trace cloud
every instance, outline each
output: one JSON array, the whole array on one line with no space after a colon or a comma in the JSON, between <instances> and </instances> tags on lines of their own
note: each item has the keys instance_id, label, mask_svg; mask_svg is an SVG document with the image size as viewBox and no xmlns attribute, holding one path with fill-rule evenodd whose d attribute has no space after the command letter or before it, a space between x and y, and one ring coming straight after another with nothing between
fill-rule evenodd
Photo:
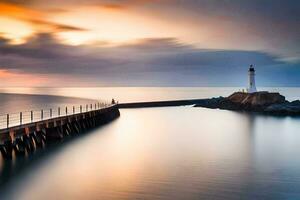
<instances>
[{"instance_id":1,"label":"cloud","mask_svg":"<svg viewBox=\"0 0 300 200\"><path fill-rule=\"evenodd\" d=\"M146 52L144 53L153 52L160 52L160 53L172 51L177 50L190 50L194 48L192 45L185 44L181 42L180 42L175 38L169 37L165 37L163 38L144 38L129 42L130 43L120 45L119 48L129 49L141 52Z\"/></svg>"},{"instance_id":2,"label":"cloud","mask_svg":"<svg viewBox=\"0 0 300 200\"><path fill-rule=\"evenodd\" d=\"M5 3L18 4L22 5L25 4L29 4L35 1L33 0L1 0L1 2Z\"/></svg>"},{"instance_id":3,"label":"cloud","mask_svg":"<svg viewBox=\"0 0 300 200\"><path fill-rule=\"evenodd\" d=\"M284 1L280 0L248 0L230 1L208 0L200 0L196 1L190 0L185 1L175 0L164 4L164 6L159 5L155 8L150 8L148 12L155 11L155 15L165 20L168 19L179 23L188 24L188 27L193 27L193 32L199 34L193 39L201 45L208 43L208 46L214 46L218 48L239 49L246 49L266 51L286 58L291 57L293 58L298 57L300 59L300 28L299 24L300 18L300 1L288 0ZM205 35L205 41L200 39L202 35Z\"/></svg>"},{"instance_id":4,"label":"cloud","mask_svg":"<svg viewBox=\"0 0 300 200\"><path fill-rule=\"evenodd\" d=\"M149 38L137 41L134 43L125 45L110 47L98 45L94 46L81 45L76 47L63 44L51 33L45 33L36 35L28 39L26 43L17 45L12 45L5 39L0 40L0 69L7 73L10 72L28 74L52 78L56 76L65 77L58 80L56 78L54 84L63 85L68 84L63 80L76 80L73 86L85 84L91 85L142 86L177 86L206 85L238 85L245 84L247 68L249 64L255 64L258 69L260 80L268 84L268 79L263 77L275 77L273 81L278 84L287 85L296 84L299 78L294 74L300 75L299 64L289 64L279 60L277 57L264 52L255 51L231 50L215 50L199 49L190 45L183 44L175 38ZM279 76L280 73L286 73L284 77ZM287 76L293 77L287 80ZM47 85L51 82L47 80Z\"/></svg>"},{"instance_id":5,"label":"cloud","mask_svg":"<svg viewBox=\"0 0 300 200\"><path fill-rule=\"evenodd\" d=\"M128 6L135 5L141 5L158 3L170 1L171 0L88 0L90 1L82 0L54 0L47 2L46 6L51 7L55 6L74 5L100 5L107 6L107 8L119 8L118 6L122 7L126 5ZM39 6L43 5L43 7L45 7L44 2L43 0L4 0L0 1L2 2L19 5L32 6Z\"/></svg>"},{"instance_id":6,"label":"cloud","mask_svg":"<svg viewBox=\"0 0 300 200\"><path fill-rule=\"evenodd\" d=\"M28 19L30 20L26 20L34 25L39 26L46 26L55 32L59 32L74 31L88 31L88 29L78 27L74 26L67 25L58 23L56 23L44 20L34 19Z\"/></svg>"},{"instance_id":7,"label":"cloud","mask_svg":"<svg viewBox=\"0 0 300 200\"><path fill-rule=\"evenodd\" d=\"M123 10L127 8L127 6L119 4L105 3L107 4L100 4L99 7L105 9L110 10L114 10L118 11L119 10Z\"/></svg>"},{"instance_id":8,"label":"cloud","mask_svg":"<svg viewBox=\"0 0 300 200\"><path fill-rule=\"evenodd\" d=\"M58 59L56 58L64 57L65 52L61 50L65 48L70 48L68 47L58 43L57 42L53 35L52 35L48 33L43 33L45 34L40 34L30 37L24 44L14 45L10 44L7 39L2 39L3 42L0 49L1 57L8 55L18 56L28 58L53 59Z\"/></svg>"},{"instance_id":9,"label":"cloud","mask_svg":"<svg viewBox=\"0 0 300 200\"><path fill-rule=\"evenodd\" d=\"M221 86L244 85L246 80L246 71L249 64L255 64L258 72L258 79L262 85L288 85L299 86L300 78L300 28L299 24L300 16L300 2L292 0L242 0L238 1L202 0L122 0L54 0L46 2L42 0L1 0L0 5L0 14L29 23L34 29L33 34L21 44L13 45L11 40L6 38L7 33L0 33L0 73L20 80L22 76L12 75L21 73L46 77L60 85L66 84L66 80L71 80L78 84L131 85L162 86L214 85ZM71 12L72 9L91 8L96 8L122 12L134 11L136 19L150 16L153 21L140 21L157 31L157 37L152 36L116 46L112 46L109 41L88 45L71 46L63 43L56 37L56 33L67 32L88 32L95 35L92 31L83 27L57 23L52 21L48 17L58 13ZM74 21L78 20L75 14ZM63 77L58 79L52 77ZM154 23L155 19L159 24Z\"/></svg>"},{"instance_id":10,"label":"cloud","mask_svg":"<svg viewBox=\"0 0 300 200\"><path fill-rule=\"evenodd\" d=\"M0 2L5 2L11 6L10 15L20 16L24 17L31 16L30 20L40 20L45 21L44 27L47 23L44 17L39 17L40 13L48 14L57 11L66 12L76 8L79 10L95 7L103 9L107 9L126 13L132 11L142 18L146 16L150 18L158 21L156 25L149 22L149 27L156 29L158 34L164 34L149 37L174 37L179 38L187 43L197 44L201 48L207 48L238 49L264 51L270 53L275 54L286 60L300 61L300 28L299 24L300 16L300 2L293 0L241 0L237 1L219 0L126 0L53 0L45 2L44 0L8 0ZM54 28L54 31L82 31L83 27L63 27L57 23L57 26L49 26ZM161 26L157 25L163 23L167 30L162 30ZM88 13L91 15L97 15L94 13ZM43 24L35 24L40 27ZM18 11L16 8L23 9ZM96 35L94 32L90 35ZM134 7L132 10L127 9ZM148 32L150 28L145 30ZM99 27L92 27L96 29Z\"/></svg>"},{"instance_id":11,"label":"cloud","mask_svg":"<svg viewBox=\"0 0 300 200\"><path fill-rule=\"evenodd\" d=\"M49 31L56 32L66 32L73 31L71 32L80 31L88 31L88 29L83 28L55 22L47 20L46 13L41 10L37 8L33 8L23 5L22 1L6 1L7 3L0 2L0 17L2 16L11 18L24 22L31 24L39 32ZM62 10L64 9L51 8L47 9L45 9L49 12L55 12L55 13L64 11ZM26 1L28 4L29 2ZM25 0L24 3L25 4Z\"/></svg>"}]
</instances>

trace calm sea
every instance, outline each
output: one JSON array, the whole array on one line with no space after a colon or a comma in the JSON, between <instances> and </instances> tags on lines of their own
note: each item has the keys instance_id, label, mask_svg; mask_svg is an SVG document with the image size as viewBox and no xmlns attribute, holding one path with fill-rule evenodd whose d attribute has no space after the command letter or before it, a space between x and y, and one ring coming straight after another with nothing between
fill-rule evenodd
<instances>
[{"instance_id":1,"label":"calm sea","mask_svg":"<svg viewBox=\"0 0 300 200\"><path fill-rule=\"evenodd\" d=\"M58 146L54 146L46 150L41 150L28 157L16 159L10 162L5 162L0 159L0 200L27 200L69 200L93 199L114 200L153 200L236 199L300 199L300 118L265 116L228 111L183 106L183 107L130 109L121 110L121 117L109 124ZM1 113L16 112L30 108L40 108L46 106L58 106L62 104L83 104L88 101L117 99L121 102L193 98L202 98L227 95L240 88L11 88L0 89ZM300 88L264 88L264 90L280 91L290 100L300 98ZM50 95L68 96L66 97L46 96ZM80 99L70 97L80 97Z\"/></svg>"}]
</instances>

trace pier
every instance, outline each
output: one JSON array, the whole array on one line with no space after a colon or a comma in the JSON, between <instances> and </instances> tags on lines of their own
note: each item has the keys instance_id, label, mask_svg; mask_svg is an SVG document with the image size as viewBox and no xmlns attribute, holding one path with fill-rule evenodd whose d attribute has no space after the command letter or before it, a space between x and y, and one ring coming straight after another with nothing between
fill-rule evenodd
<instances>
[{"instance_id":1,"label":"pier","mask_svg":"<svg viewBox=\"0 0 300 200\"><path fill-rule=\"evenodd\" d=\"M203 101L203 99L188 99L186 100L177 100L159 101L142 102L124 103L119 103L118 106L120 108L138 108L155 107L164 107L177 106L181 106L194 105L198 103Z\"/></svg>"},{"instance_id":2,"label":"pier","mask_svg":"<svg viewBox=\"0 0 300 200\"><path fill-rule=\"evenodd\" d=\"M37 111L29 111L3 115L0 116L0 148L1 154L4 159L11 159L15 155L23 155L31 153L36 149L44 146L49 143L59 141L66 137L83 133L94 128L98 127L115 119L120 116L117 104L108 104L97 102L98 103L76 106L59 108L55 109L44 109Z\"/></svg>"}]
</instances>

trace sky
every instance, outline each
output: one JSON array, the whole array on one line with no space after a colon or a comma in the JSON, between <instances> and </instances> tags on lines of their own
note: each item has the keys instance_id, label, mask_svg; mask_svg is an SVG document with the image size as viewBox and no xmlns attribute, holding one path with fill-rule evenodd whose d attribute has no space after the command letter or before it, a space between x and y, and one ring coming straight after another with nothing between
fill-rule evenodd
<instances>
[{"instance_id":1,"label":"sky","mask_svg":"<svg viewBox=\"0 0 300 200\"><path fill-rule=\"evenodd\" d=\"M288 0L130 0L0 0L0 69L1 87L22 86L30 87L89 86L241 86L247 85L247 70L250 64L255 65L258 86L300 86L300 1Z\"/></svg>"}]
</instances>

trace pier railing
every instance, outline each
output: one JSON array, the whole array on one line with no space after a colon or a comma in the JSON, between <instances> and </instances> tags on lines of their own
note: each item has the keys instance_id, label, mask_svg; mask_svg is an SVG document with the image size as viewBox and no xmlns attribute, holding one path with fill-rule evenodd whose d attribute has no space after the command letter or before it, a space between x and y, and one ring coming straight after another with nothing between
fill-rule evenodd
<instances>
[{"instance_id":1,"label":"pier railing","mask_svg":"<svg viewBox=\"0 0 300 200\"><path fill-rule=\"evenodd\" d=\"M15 113L4 114L0 115L0 130L8 128L22 125L41 121L54 118L76 114L102 109L112 105L113 104L102 102L95 102L97 103L72 106L63 106L54 108L50 108L37 110L24 111Z\"/></svg>"}]
</instances>

